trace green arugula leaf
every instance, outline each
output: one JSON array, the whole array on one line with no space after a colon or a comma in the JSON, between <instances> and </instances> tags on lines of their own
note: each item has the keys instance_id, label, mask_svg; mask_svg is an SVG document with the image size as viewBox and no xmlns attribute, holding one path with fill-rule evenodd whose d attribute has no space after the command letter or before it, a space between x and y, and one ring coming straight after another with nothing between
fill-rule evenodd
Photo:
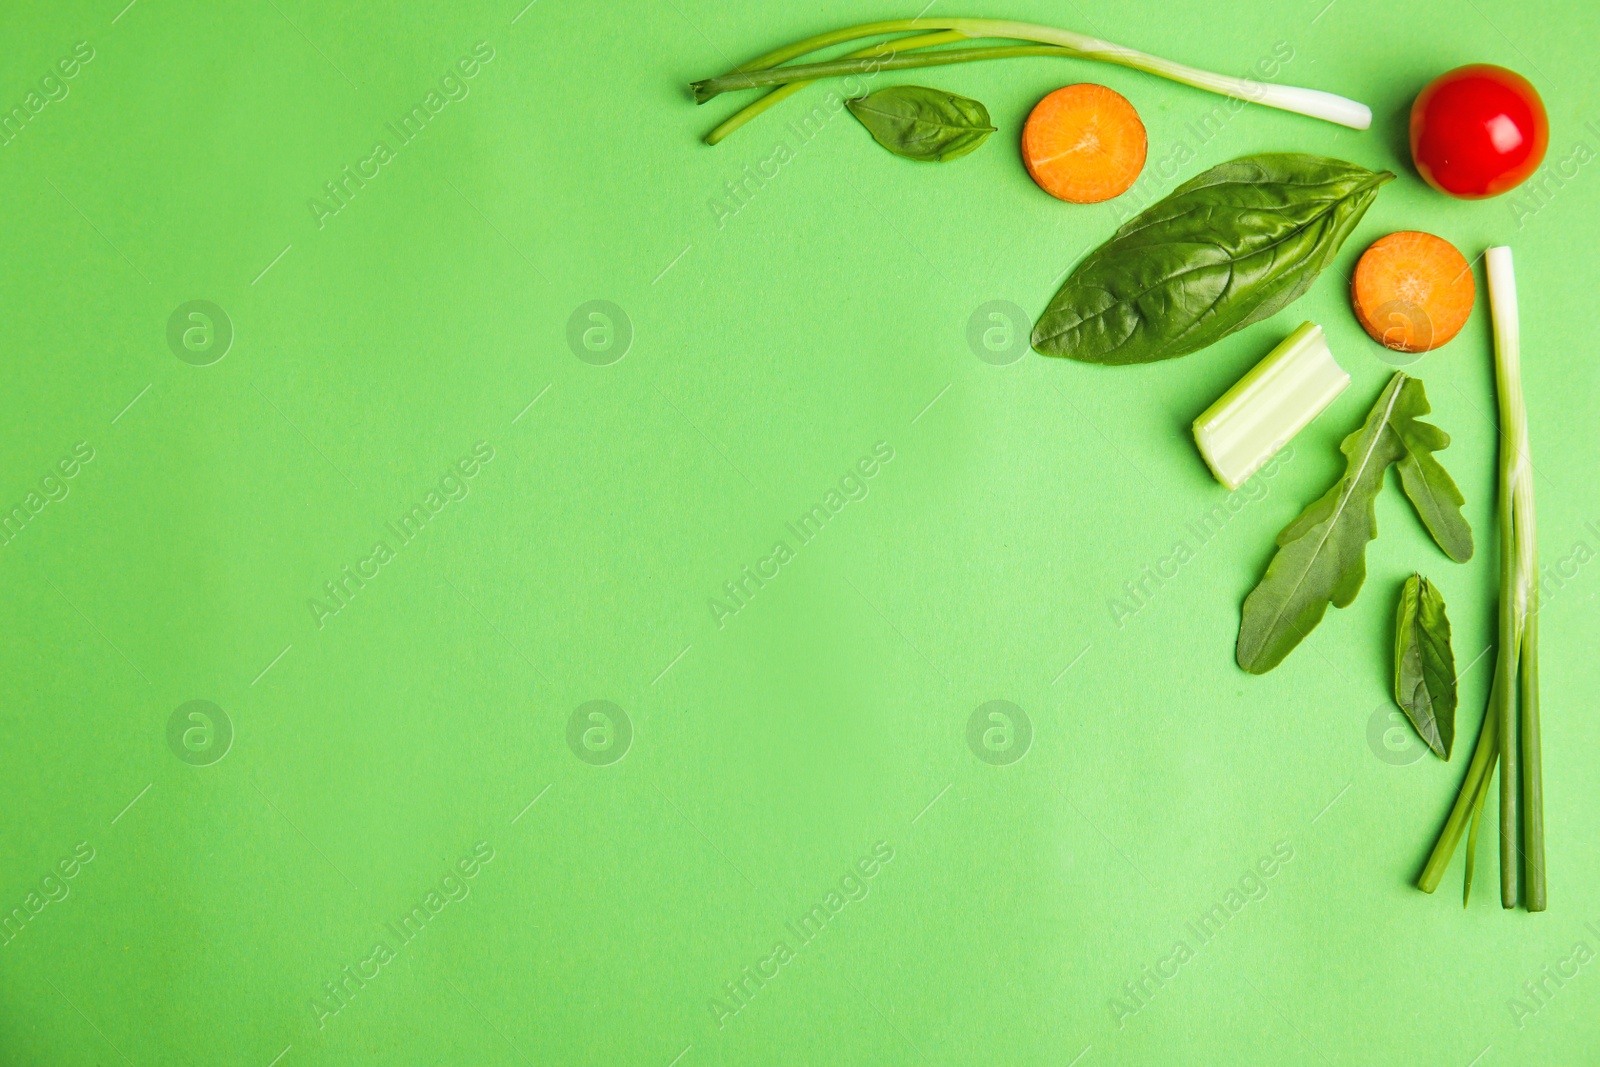
<instances>
[{"instance_id":1,"label":"green arugula leaf","mask_svg":"<svg viewBox=\"0 0 1600 1067\"><path fill-rule=\"evenodd\" d=\"M1402 487L1424 525L1441 550L1454 562L1465 562L1472 557L1474 548L1471 528L1461 511L1464 498L1457 485L1432 453L1448 447L1451 438L1444 431L1417 418L1431 411L1420 379L1408 378L1403 388L1415 394L1396 421L1395 428L1407 452L1397 463Z\"/></svg>"},{"instance_id":2,"label":"green arugula leaf","mask_svg":"<svg viewBox=\"0 0 1600 1067\"><path fill-rule=\"evenodd\" d=\"M1363 426L1344 440L1340 448L1347 458L1347 470L1340 480L1279 534L1277 551L1260 582L1244 601L1236 652L1237 663L1248 672L1260 674L1272 669L1320 622L1330 602L1341 609L1353 601L1365 579L1365 547L1377 534L1375 503L1389 465L1406 453L1394 426L1397 409L1403 409L1406 374L1398 371L1377 399Z\"/></svg>"},{"instance_id":3,"label":"green arugula leaf","mask_svg":"<svg viewBox=\"0 0 1600 1067\"><path fill-rule=\"evenodd\" d=\"M913 160L942 162L955 159L977 149L995 130L986 107L979 101L928 87L903 85L886 88L866 96L847 100L846 105L878 143L893 153Z\"/></svg>"},{"instance_id":4,"label":"green arugula leaf","mask_svg":"<svg viewBox=\"0 0 1600 1067\"><path fill-rule=\"evenodd\" d=\"M1455 666L1445 602L1436 588L1419 574L1412 574L1403 585L1396 608L1394 695L1397 703L1406 714L1421 737L1439 757L1448 761L1453 743L1457 694Z\"/></svg>"},{"instance_id":5,"label":"green arugula leaf","mask_svg":"<svg viewBox=\"0 0 1600 1067\"><path fill-rule=\"evenodd\" d=\"M1039 353L1093 363L1121 365L1169 359L1199 350L1237 330L1272 315L1304 294L1337 252L1392 173L1371 171L1347 162L1305 154L1281 153L1249 156L1216 166L1187 182L1131 220L1077 266L1036 323L1031 343Z\"/></svg>"}]
</instances>

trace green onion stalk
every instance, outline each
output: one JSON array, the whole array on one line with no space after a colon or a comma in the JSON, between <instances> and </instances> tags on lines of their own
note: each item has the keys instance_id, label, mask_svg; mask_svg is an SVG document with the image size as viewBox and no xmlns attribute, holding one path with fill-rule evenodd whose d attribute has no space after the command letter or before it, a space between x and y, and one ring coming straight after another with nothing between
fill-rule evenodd
<instances>
[{"instance_id":1,"label":"green onion stalk","mask_svg":"<svg viewBox=\"0 0 1600 1067\"><path fill-rule=\"evenodd\" d=\"M1468 837L1463 903L1470 895L1481 812L1497 762L1500 769L1500 842L1502 906L1514 909L1520 898L1530 912L1546 910L1546 886L1538 680L1538 586L1532 470L1520 370L1520 329L1511 249L1503 246L1489 249L1485 255L1494 332L1496 384L1501 430L1497 510L1500 541L1500 591L1495 672L1483 725L1463 785L1418 882L1425 892L1435 891L1465 829Z\"/></svg>"},{"instance_id":2,"label":"green onion stalk","mask_svg":"<svg viewBox=\"0 0 1600 1067\"><path fill-rule=\"evenodd\" d=\"M1261 82L1208 72L1093 37L1044 25L1004 20L955 18L927 19L916 18L865 23L810 37L764 54L720 76L692 83L696 103L704 103L723 93L745 89L779 87L718 126L705 140L714 144L803 85L825 78L1021 56L1056 56L1097 60L1134 68L1190 86L1359 129L1368 129L1372 119L1368 106L1324 91ZM791 60L837 45L892 34L911 34L833 59L783 66ZM1024 43L941 49L940 45L992 38Z\"/></svg>"}]
</instances>

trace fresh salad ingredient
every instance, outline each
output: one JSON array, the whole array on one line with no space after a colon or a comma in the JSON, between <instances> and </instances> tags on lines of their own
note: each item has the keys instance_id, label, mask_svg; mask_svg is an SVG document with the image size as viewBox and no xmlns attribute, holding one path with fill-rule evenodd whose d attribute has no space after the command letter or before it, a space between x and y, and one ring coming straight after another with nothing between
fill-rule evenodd
<instances>
[{"instance_id":1,"label":"fresh salad ingredient","mask_svg":"<svg viewBox=\"0 0 1600 1067\"><path fill-rule=\"evenodd\" d=\"M1462 512L1464 497L1455 482L1433 454L1448 447L1451 439L1446 432L1434 425L1414 418L1397 420L1394 429L1405 449L1396 464L1402 488L1427 531L1440 549L1454 562L1466 562L1472 557L1474 550L1472 531ZM1429 411L1420 381L1416 382L1423 415Z\"/></svg>"},{"instance_id":2,"label":"fresh salad ingredient","mask_svg":"<svg viewBox=\"0 0 1600 1067\"><path fill-rule=\"evenodd\" d=\"M897 155L919 161L945 162L970 153L983 143L995 130L986 107L979 101L928 87L904 85L887 88L866 96L847 100L846 105L880 145Z\"/></svg>"},{"instance_id":3,"label":"fresh salad ingredient","mask_svg":"<svg viewBox=\"0 0 1600 1067\"><path fill-rule=\"evenodd\" d=\"M1022 136L1022 155L1029 174L1042 190L1061 200L1081 204L1098 203L1115 197L1126 191L1138 177L1146 160L1147 140L1145 128L1132 104L1115 91L1097 84L1083 83L1060 88L1042 98L1027 117Z\"/></svg>"},{"instance_id":4,"label":"fresh salad ingredient","mask_svg":"<svg viewBox=\"0 0 1600 1067\"><path fill-rule=\"evenodd\" d=\"M1453 742L1457 692L1455 667L1445 601L1434 586L1419 574L1412 574L1403 584L1396 608L1395 637L1394 692L1396 702L1411 721L1420 736L1441 759L1449 760Z\"/></svg>"},{"instance_id":5,"label":"fresh salad ingredient","mask_svg":"<svg viewBox=\"0 0 1600 1067\"><path fill-rule=\"evenodd\" d=\"M1138 69L1197 88L1359 129L1369 128L1372 114L1366 105L1326 92L1226 76L1193 68L1092 37L1052 27L1008 20L922 17L865 23L819 34L766 53L718 77L691 83L696 102L703 103L725 92L814 81L823 78L1009 57L1052 56L1098 60ZM908 35L838 59L784 66L790 61L836 45L892 34ZM713 145L770 105L768 97L754 103L718 127L707 139ZM937 49L938 45L983 38L1028 42L980 47Z\"/></svg>"},{"instance_id":6,"label":"fresh salad ingredient","mask_svg":"<svg viewBox=\"0 0 1600 1067\"><path fill-rule=\"evenodd\" d=\"M1412 156L1420 175L1434 188L1454 197L1476 199L1502 194L1525 181L1541 164L1548 146L1548 119L1539 93L1524 77L1501 66L1474 64L1450 70L1427 85L1417 97L1411 110L1409 133Z\"/></svg>"},{"instance_id":7,"label":"fresh salad ingredient","mask_svg":"<svg viewBox=\"0 0 1600 1067\"><path fill-rule=\"evenodd\" d=\"M1278 535L1277 550L1263 577L1244 601L1235 658L1242 669L1259 675L1273 668L1320 622L1329 604L1342 608L1353 602L1365 579L1365 547L1377 534L1375 503L1389 466L1407 455L1410 441L1431 441L1443 436L1419 419L1431 411L1421 381L1398 371L1377 399L1361 428L1346 437L1340 448L1346 457L1346 470L1340 480ZM1428 473L1449 482L1449 476L1435 463Z\"/></svg>"},{"instance_id":8,"label":"fresh salad ingredient","mask_svg":"<svg viewBox=\"0 0 1600 1067\"><path fill-rule=\"evenodd\" d=\"M1189 354L1282 309L1306 292L1362 217L1381 186L1395 178L1389 171L1374 172L1347 162L1304 154L1283 153L1248 156L1208 169L1132 219L1074 269L1034 326L1031 345L1042 354L1115 365L1151 362Z\"/></svg>"},{"instance_id":9,"label":"fresh salad ingredient","mask_svg":"<svg viewBox=\"0 0 1600 1067\"><path fill-rule=\"evenodd\" d=\"M1476 287L1470 264L1452 244L1430 233L1400 230L1377 240L1363 254L1352 277L1351 298L1356 316L1370 337L1385 347L1402 352L1424 352L1442 346L1457 335L1469 316L1475 301Z\"/></svg>"},{"instance_id":10,"label":"fresh salad ingredient","mask_svg":"<svg viewBox=\"0 0 1600 1067\"><path fill-rule=\"evenodd\" d=\"M1192 428L1200 452L1217 479L1231 491L1238 488L1345 390L1351 379L1334 359L1321 327L1306 321L1285 339L1198 418Z\"/></svg>"},{"instance_id":11,"label":"fresh salad ingredient","mask_svg":"<svg viewBox=\"0 0 1600 1067\"><path fill-rule=\"evenodd\" d=\"M1512 252L1504 246L1489 249L1485 256L1496 353L1495 368L1501 430L1498 511L1500 542L1500 595L1495 670L1488 707L1467 776L1418 882L1426 893L1436 890L1471 814L1465 898L1470 892L1474 852L1481 811L1497 761L1501 770L1500 809L1501 894L1503 907L1514 908L1519 900L1519 869L1522 899L1529 911L1543 911L1547 905L1543 813L1538 662L1538 579L1532 472L1520 371L1520 331Z\"/></svg>"}]
</instances>

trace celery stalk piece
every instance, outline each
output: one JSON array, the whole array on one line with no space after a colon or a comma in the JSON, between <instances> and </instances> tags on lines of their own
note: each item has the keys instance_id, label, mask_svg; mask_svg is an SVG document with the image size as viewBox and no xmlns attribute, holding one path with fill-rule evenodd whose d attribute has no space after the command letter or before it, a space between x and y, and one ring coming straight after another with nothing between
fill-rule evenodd
<instances>
[{"instance_id":1,"label":"celery stalk piece","mask_svg":"<svg viewBox=\"0 0 1600 1067\"><path fill-rule=\"evenodd\" d=\"M1328 406L1352 381L1334 358L1320 326L1307 321L1301 325L1196 420L1192 426L1199 450L1215 476L1230 490L1235 490Z\"/></svg>"}]
</instances>

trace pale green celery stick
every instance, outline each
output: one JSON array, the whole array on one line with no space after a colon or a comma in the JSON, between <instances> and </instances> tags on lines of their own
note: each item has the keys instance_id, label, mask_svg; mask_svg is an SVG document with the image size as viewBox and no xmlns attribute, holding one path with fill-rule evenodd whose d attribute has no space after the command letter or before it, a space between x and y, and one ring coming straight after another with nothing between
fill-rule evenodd
<instances>
[{"instance_id":1,"label":"pale green celery stick","mask_svg":"<svg viewBox=\"0 0 1600 1067\"><path fill-rule=\"evenodd\" d=\"M1199 450L1215 476L1230 490L1236 489L1334 400L1352 380L1333 357L1320 326L1306 321L1192 423Z\"/></svg>"}]
</instances>

